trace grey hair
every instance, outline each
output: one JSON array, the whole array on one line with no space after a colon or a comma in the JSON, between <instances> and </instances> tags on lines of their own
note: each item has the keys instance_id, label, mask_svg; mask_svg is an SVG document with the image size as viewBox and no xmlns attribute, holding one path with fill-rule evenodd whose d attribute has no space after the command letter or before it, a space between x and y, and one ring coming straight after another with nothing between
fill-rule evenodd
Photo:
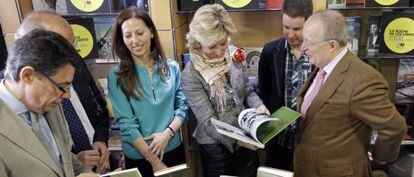
<instances>
[{"instance_id":1,"label":"grey hair","mask_svg":"<svg viewBox=\"0 0 414 177\"><path fill-rule=\"evenodd\" d=\"M337 11L333 10L325 10L314 13L310 18L321 20L322 24L321 29L323 36L324 40L337 40L341 47L343 47L347 45L348 39L349 38L348 33L348 26L345 19L343 15Z\"/></svg>"},{"instance_id":2,"label":"grey hair","mask_svg":"<svg viewBox=\"0 0 414 177\"><path fill-rule=\"evenodd\" d=\"M217 4L208 4L210 5L205 5L199 8L195 14L189 26L190 29L186 36L187 42L187 48L192 49L197 49L201 47L200 44L204 46L211 46L226 38L228 38L237 31L232 21L228 12L221 5Z\"/></svg>"},{"instance_id":3,"label":"grey hair","mask_svg":"<svg viewBox=\"0 0 414 177\"><path fill-rule=\"evenodd\" d=\"M65 23L59 14L53 11L45 10L41 10L39 11L34 11L29 14L23 21L15 35L15 39L18 39L22 37L26 34L35 29L42 29L51 30L46 28L49 26L50 28L50 23L59 23L59 25L61 25L60 23Z\"/></svg>"},{"instance_id":4,"label":"grey hair","mask_svg":"<svg viewBox=\"0 0 414 177\"><path fill-rule=\"evenodd\" d=\"M63 67L69 64L78 69L80 59L74 47L62 36L57 33L40 29L35 29L22 37L14 41L13 43L6 62L6 70L5 74L7 79L12 79L15 81L19 81L20 79L19 75L22 68L26 66L30 66L34 68L34 70L46 76L53 76Z\"/></svg>"}]
</instances>

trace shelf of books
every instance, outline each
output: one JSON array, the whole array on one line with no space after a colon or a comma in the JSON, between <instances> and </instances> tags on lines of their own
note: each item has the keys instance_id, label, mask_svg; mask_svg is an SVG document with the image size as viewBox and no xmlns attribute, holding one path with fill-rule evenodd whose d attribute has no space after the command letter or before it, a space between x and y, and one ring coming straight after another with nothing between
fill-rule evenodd
<instances>
[{"instance_id":1,"label":"shelf of books","mask_svg":"<svg viewBox=\"0 0 414 177\"><path fill-rule=\"evenodd\" d=\"M181 0L177 0L178 2L178 11L175 13L195 13L196 10L200 7L207 4L217 3L222 5L226 8L228 12L250 12L271 11L280 11L283 1L279 0L259 0L241 1L237 1L215 0L201 0L195 1Z\"/></svg>"}]
</instances>

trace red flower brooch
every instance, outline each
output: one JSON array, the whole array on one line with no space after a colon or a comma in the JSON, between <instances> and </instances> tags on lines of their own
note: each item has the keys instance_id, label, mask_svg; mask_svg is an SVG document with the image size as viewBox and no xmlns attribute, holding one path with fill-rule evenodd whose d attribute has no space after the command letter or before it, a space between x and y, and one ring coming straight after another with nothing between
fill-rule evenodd
<instances>
[{"instance_id":1,"label":"red flower brooch","mask_svg":"<svg viewBox=\"0 0 414 177\"><path fill-rule=\"evenodd\" d=\"M246 58L246 53L244 49L242 48L237 48L237 49L233 51L232 56L231 54L233 61L234 61L238 63L242 63Z\"/></svg>"}]
</instances>

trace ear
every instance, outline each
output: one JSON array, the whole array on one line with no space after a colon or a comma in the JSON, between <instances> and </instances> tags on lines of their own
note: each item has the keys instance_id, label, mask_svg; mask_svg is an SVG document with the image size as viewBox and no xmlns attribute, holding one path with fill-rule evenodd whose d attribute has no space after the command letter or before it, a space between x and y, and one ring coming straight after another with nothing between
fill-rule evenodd
<instances>
[{"instance_id":1,"label":"ear","mask_svg":"<svg viewBox=\"0 0 414 177\"><path fill-rule=\"evenodd\" d=\"M30 66L26 66L24 67L20 70L19 78L21 82L24 82L30 84L32 81L33 83L35 72L34 68Z\"/></svg>"},{"instance_id":2,"label":"ear","mask_svg":"<svg viewBox=\"0 0 414 177\"><path fill-rule=\"evenodd\" d=\"M339 49L340 47L341 49L339 42L335 40L333 40L333 41L329 43L330 51L335 51Z\"/></svg>"}]
</instances>

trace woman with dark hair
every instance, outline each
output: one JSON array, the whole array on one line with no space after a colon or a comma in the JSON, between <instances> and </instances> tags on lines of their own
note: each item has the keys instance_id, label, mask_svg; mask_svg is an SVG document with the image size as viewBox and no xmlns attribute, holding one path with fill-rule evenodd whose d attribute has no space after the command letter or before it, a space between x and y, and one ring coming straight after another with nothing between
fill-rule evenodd
<instances>
[{"instance_id":1,"label":"woman with dark hair","mask_svg":"<svg viewBox=\"0 0 414 177\"><path fill-rule=\"evenodd\" d=\"M166 168L166 166L171 166L185 163L185 154L180 135L179 130L186 118L188 106L180 85L180 69L178 63L171 59L166 58L160 44L157 31L150 17L144 10L135 7L131 7L126 9L117 16L113 29L113 43L112 48L114 55L120 59L120 65L116 66L109 71L108 76L109 97L113 107L115 119L119 125L122 139L122 147L126 156L125 161L126 168L133 168L137 166L143 176L153 176L153 172Z\"/></svg>"}]
</instances>

